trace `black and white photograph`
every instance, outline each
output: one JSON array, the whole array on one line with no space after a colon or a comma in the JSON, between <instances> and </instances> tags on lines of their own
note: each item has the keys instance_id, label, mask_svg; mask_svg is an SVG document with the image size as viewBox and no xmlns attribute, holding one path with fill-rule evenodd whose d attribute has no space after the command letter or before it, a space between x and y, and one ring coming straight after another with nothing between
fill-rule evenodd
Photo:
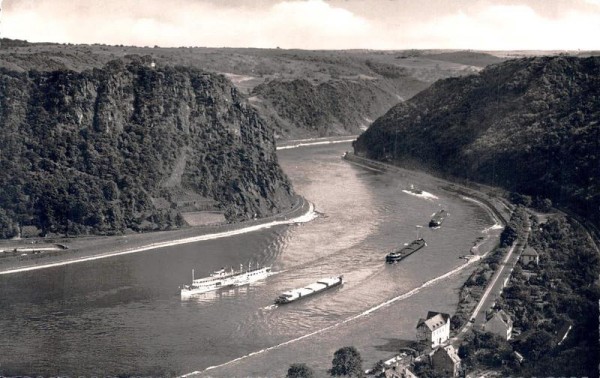
<instances>
[{"instance_id":1,"label":"black and white photograph","mask_svg":"<svg viewBox=\"0 0 600 378\"><path fill-rule=\"evenodd\" d=\"M600 0L0 0L0 377L179 377L393 378L600 377Z\"/></svg>"}]
</instances>

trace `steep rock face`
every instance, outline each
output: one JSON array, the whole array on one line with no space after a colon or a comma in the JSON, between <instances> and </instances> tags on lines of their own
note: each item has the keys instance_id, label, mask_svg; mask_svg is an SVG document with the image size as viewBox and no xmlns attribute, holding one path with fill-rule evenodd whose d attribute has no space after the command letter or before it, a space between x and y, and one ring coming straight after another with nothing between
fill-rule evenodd
<instances>
[{"instance_id":1,"label":"steep rock face","mask_svg":"<svg viewBox=\"0 0 600 378\"><path fill-rule=\"evenodd\" d=\"M544 57L510 61L484 69L480 74L466 77L441 80L408 101L398 105L376 121L355 143L355 152L375 159L395 161L402 164L505 187L509 190L548 198L598 222L600 217L600 58Z\"/></svg>"},{"instance_id":2,"label":"steep rock face","mask_svg":"<svg viewBox=\"0 0 600 378\"><path fill-rule=\"evenodd\" d=\"M0 236L8 237L15 233L15 225L35 225L45 232L78 233L167 228L180 225L182 221L178 211L182 204L224 211L229 221L266 216L291 206L292 188L278 165L272 132L224 77L189 68L155 67L143 59L126 65L114 60L104 68L81 72L66 71L18 73L4 70L0 72L0 181Z\"/></svg>"}]
</instances>

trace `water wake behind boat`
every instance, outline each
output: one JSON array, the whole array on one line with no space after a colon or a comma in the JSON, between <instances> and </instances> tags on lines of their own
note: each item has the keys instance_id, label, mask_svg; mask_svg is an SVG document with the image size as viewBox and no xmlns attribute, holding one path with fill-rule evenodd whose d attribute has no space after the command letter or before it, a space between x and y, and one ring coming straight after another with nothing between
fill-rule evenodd
<instances>
[{"instance_id":1,"label":"water wake behind boat","mask_svg":"<svg viewBox=\"0 0 600 378\"><path fill-rule=\"evenodd\" d=\"M423 191L420 193L416 193L413 191L403 189L402 192L403 192L410 195L428 200L432 200L439 199L439 197L431 193Z\"/></svg>"}]
</instances>

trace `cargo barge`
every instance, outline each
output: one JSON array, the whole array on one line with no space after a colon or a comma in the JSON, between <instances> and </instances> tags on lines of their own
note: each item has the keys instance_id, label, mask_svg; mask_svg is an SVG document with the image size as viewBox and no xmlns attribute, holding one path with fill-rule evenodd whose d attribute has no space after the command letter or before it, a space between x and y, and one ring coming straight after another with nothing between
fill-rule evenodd
<instances>
[{"instance_id":1,"label":"cargo barge","mask_svg":"<svg viewBox=\"0 0 600 378\"><path fill-rule=\"evenodd\" d=\"M436 227L440 227L442 223L446 217L448 213L444 210L441 210L436 213L433 216L429 223L429 227L435 228Z\"/></svg>"},{"instance_id":2,"label":"cargo barge","mask_svg":"<svg viewBox=\"0 0 600 378\"><path fill-rule=\"evenodd\" d=\"M426 244L423 238L415 240L405 247L395 252L389 253L386 257L386 262L391 264L392 263L396 263L417 251L425 246Z\"/></svg>"},{"instance_id":3,"label":"cargo barge","mask_svg":"<svg viewBox=\"0 0 600 378\"><path fill-rule=\"evenodd\" d=\"M290 290L282 293L280 296L275 299L275 304L285 304L293 302L316 294L343 284L343 276L339 276L335 277L332 277L320 279L320 280L303 288L295 289Z\"/></svg>"}]
</instances>

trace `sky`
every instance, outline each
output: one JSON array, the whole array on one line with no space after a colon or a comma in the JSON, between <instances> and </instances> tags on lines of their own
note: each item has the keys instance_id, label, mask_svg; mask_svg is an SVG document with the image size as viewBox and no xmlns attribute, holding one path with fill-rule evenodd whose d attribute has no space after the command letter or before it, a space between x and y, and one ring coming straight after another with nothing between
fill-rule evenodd
<instances>
[{"instance_id":1,"label":"sky","mask_svg":"<svg viewBox=\"0 0 600 378\"><path fill-rule=\"evenodd\" d=\"M600 0L237 0L4 0L0 0L2 11L0 15L0 35L5 38L24 39L33 42L94 43L174 47L184 46L325 49L432 49L521 50L600 50Z\"/></svg>"}]
</instances>

